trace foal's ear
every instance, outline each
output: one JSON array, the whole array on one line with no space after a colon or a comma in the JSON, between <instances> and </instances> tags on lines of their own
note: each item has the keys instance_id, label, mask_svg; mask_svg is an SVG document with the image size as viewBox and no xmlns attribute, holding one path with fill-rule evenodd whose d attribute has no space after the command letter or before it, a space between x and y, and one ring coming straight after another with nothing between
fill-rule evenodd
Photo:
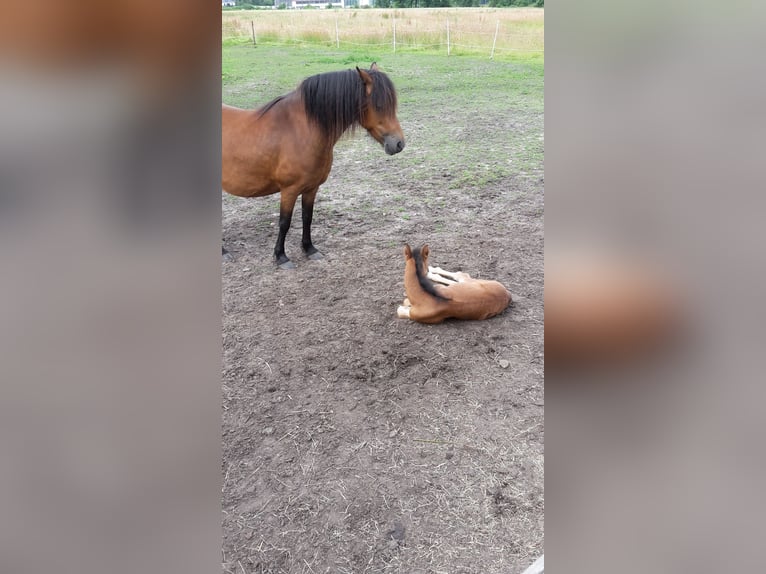
<instances>
[{"instance_id":1,"label":"foal's ear","mask_svg":"<svg viewBox=\"0 0 766 574\"><path fill-rule=\"evenodd\" d=\"M427 244L424 244L421 248L421 254L423 259L424 259L428 258L429 252L429 248Z\"/></svg>"},{"instance_id":2,"label":"foal's ear","mask_svg":"<svg viewBox=\"0 0 766 574\"><path fill-rule=\"evenodd\" d=\"M358 67L355 67L358 73L365 85L366 93L368 96L371 94L373 81L369 73L363 70Z\"/></svg>"},{"instance_id":3,"label":"foal's ear","mask_svg":"<svg viewBox=\"0 0 766 574\"><path fill-rule=\"evenodd\" d=\"M410 246L407 244L406 243L404 247L404 251L405 259L407 260L411 258L412 258L412 252Z\"/></svg>"},{"instance_id":4,"label":"foal's ear","mask_svg":"<svg viewBox=\"0 0 766 574\"><path fill-rule=\"evenodd\" d=\"M379 67L378 67L376 62L373 62L371 65L370 70L373 71L379 71Z\"/></svg>"}]
</instances>

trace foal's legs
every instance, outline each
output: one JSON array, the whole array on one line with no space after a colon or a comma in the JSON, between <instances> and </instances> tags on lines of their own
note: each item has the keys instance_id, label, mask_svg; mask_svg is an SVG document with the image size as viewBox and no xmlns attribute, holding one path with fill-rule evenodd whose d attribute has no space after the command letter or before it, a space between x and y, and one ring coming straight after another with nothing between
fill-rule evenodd
<instances>
[{"instance_id":1,"label":"foal's legs","mask_svg":"<svg viewBox=\"0 0 766 574\"><path fill-rule=\"evenodd\" d=\"M427 275L429 279L449 285L455 283L463 282L471 279L469 274L461 272L452 272L446 271L438 267L433 267L429 266Z\"/></svg>"},{"instance_id":2,"label":"foal's legs","mask_svg":"<svg viewBox=\"0 0 766 574\"><path fill-rule=\"evenodd\" d=\"M317 188L311 192L304 192L302 195L302 221L303 225L302 242L302 247L309 259L315 260L322 259L323 255L313 245L311 237L311 227L313 216L313 209Z\"/></svg>"},{"instance_id":3,"label":"foal's legs","mask_svg":"<svg viewBox=\"0 0 766 574\"><path fill-rule=\"evenodd\" d=\"M446 285L452 285L458 282L447 278L431 270L435 268L430 268L427 274L427 278L434 282L439 283Z\"/></svg>"}]
</instances>

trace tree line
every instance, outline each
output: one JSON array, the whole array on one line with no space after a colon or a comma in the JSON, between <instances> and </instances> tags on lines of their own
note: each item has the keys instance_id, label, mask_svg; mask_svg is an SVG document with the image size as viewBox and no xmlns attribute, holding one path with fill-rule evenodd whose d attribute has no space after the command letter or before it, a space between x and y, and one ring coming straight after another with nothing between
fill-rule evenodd
<instances>
[{"instance_id":1,"label":"tree line","mask_svg":"<svg viewBox=\"0 0 766 574\"><path fill-rule=\"evenodd\" d=\"M459 7L478 7L482 6L495 7L513 7L511 6L523 7L527 6L534 7L544 7L544 0L372 0L371 2L375 8L406 8ZM238 8L244 8L260 6L261 7L274 6L274 0L236 0L236 4ZM347 0L348 6L358 6L358 0ZM288 3L284 2L283 6Z\"/></svg>"},{"instance_id":2,"label":"tree line","mask_svg":"<svg viewBox=\"0 0 766 574\"><path fill-rule=\"evenodd\" d=\"M544 7L544 0L374 0L374 6L377 8L412 8L419 7L423 8L436 7L477 7L481 6L498 7L509 7L513 6L522 7Z\"/></svg>"}]
</instances>

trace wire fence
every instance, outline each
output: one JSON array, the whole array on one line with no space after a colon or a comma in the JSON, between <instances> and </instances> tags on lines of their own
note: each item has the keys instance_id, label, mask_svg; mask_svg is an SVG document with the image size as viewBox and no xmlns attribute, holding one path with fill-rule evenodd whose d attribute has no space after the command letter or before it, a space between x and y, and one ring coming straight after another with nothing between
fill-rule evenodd
<instances>
[{"instance_id":1,"label":"wire fence","mask_svg":"<svg viewBox=\"0 0 766 574\"><path fill-rule=\"evenodd\" d=\"M461 54L484 55L492 59L499 55L520 54L544 54L544 35L542 23L493 18L491 14L483 14L481 18L465 18L462 13L431 13L427 18L411 17L400 10L383 11L378 9L375 20L369 16L356 19L349 11L310 11L278 11L282 14L267 13L265 18L250 14L232 15L223 19L222 37L225 43L250 43L256 45L295 45L363 48L390 49L392 53L421 51L457 55Z\"/></svg>"}]
</instances>

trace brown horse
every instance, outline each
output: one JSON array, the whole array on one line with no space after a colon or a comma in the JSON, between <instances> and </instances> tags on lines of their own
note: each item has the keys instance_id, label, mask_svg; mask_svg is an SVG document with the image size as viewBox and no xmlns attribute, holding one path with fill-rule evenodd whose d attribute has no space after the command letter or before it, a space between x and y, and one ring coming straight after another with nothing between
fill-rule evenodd
<instances>
[{"instance_id":1,"label":"brown horse","mask_svg":"<svg viewBox=\"0 0 766 574\"><path fill-rule=\"evenodd\" d=\"M343 134L361 125L392 156L404 148L404 137L396 115L397 101L396 91L390 79L373 63L369 70L356 69L320 74L305 79L294 91L279 97L257 110L245 110L223 105L222 113L222 189L230 194L242 197L257 197L280 193L279 233L274 251L277 264L283 269L295 267L285 254L284 242L291 223L293 209L298 196L302 196L302 249L311 260L323 257L311 241L311 225L315 198L319 186L326 181L332 166L334 146Z\"/></svg>"},{"instance_id":2,"label":"brown horse","mask_svg":"<svg viewBox=\"0 0 766 574\"><path fill-rule=\"evenodd\" d=\"M440 323L449 318L468 320L482 320L495 316L508 307L512 299L511 293L499 282L473 279L466 273L455 273L428 266L429 247L425 244L420 248L411 249L409 245L404 245L405 269L404 283L407 297L397 311L398 318L408 318L418 322L430 324Z\"/></svg>"}]
</instances>

